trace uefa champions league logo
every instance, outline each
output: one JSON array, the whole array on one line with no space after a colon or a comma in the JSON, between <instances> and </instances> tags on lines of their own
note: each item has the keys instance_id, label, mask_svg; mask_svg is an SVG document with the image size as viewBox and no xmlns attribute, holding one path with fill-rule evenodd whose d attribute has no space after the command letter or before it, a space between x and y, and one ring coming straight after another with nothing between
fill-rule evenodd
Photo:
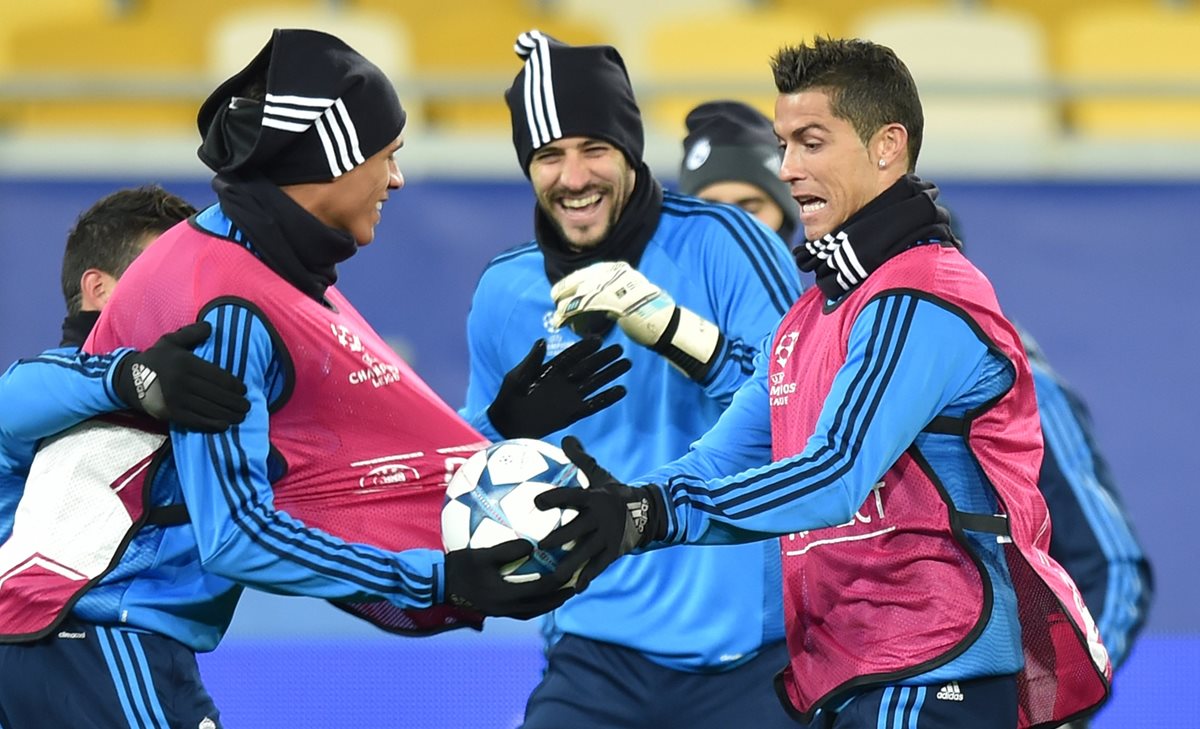
<instances>
[{"instance_id":1,"label":"uefa champions league logo","mask_svg":"<svg viewBox=\"0 0 1200 729\"><path fill-rule=\"evenodd\" d=\"M798 332L788 332L781 337L779 342L774 351L776 361L780 367L784 367L792 354L798 337Z\"/></svg>"}]
</instances>

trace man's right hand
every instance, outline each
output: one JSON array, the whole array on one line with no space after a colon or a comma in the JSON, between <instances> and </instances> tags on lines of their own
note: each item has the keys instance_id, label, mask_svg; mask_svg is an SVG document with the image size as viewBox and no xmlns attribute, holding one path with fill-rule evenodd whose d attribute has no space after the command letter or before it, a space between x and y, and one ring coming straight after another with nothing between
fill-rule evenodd
<instances>
[{"instance_id":1,"label":"man's right hand","mask_svg":"<svg viewBox=\"0 0 1200 729\"><path fill-rule=\"evenodd\" d=\"M523 582L511 582L503 578L501 570L506 566L531 554L534 546L524 539L516 539L488 548L454 550L445 555L445 594L447 603L493 617L510 617L525 620L555 610L578 591L567 586L582 564L579 558L568 553L552 574L545 574L535 580Z\"/></svg>"},{"instance_id":2,"label":"man's right hand","mask_svg":"<svg viewBox=\"0 0 1200 729\"><path fill-rule=\"evenodd\" d=\"M574 561L584 565L576 584L581 591L610 564L621 556L665 537L667 527L665 509L660 490L653 486L631 487L619 481L586 452L577 438L569 436L562 440L562 450L587 478L589 485L586 489L560 488L547 490L535 497L534 504L541 509L560 508L577 510L577 515L539 541L539 547L549 550L574 542L569 553Z\"/></svg>"},{"instance_id":3,"label":"man's right hand","mask_svg":"<svg viewBox=\"0 0 1200 729\"><path fill-rule=\"evenodd\" d=\"M211 325L206 322L196 322L163 336L146 351L129 353L119 362L114 384L118 396L130 407L181 428L209 432L219 432L243 421L249 409L245 385L239 379L220 367L195 355L191 350L203 342L211 335Z\"/></svg>"}]
</instances>

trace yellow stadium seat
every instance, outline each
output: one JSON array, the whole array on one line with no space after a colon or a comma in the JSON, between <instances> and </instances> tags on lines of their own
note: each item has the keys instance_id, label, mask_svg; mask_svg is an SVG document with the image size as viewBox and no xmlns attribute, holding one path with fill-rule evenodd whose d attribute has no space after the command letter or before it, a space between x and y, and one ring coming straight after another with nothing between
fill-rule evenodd
<instances>
[{"instance_id":1,"label":"yellow stadium seat","mask_svg":"<svg viewBox=\"0 0 1200 729\"><path fill-rule=\"evenodd\" d=\"M924 149L934 156L973 144L980 154L1003 143L1011 154L1026 154L1035 159L1060 132L1058 107L1046 94L1051 75L1043 31L1031 18L1016 14L975 9L946 8L941 10L883 11L861 17L852 34L892 48L909 69L920 90L925 119Z\"/></svg>"},{"instance_id":2,"label":"yellow stadium seat","mask_svg":"<svg viewBox=\"0 0 1200 729\"><path fill-rule=\"evenodd\" d=\"M391 15L354 8L251 8L226 13L216 23L210 32L206 68L207 77L214 84L237 73L269 39L274 28L304 28L323 31L338 37L374 63L401 89L411 73L412 59L411 41L407 29ZM419 106L402 96L409 119L407 128L411 129L419 117Z\"/></svg>"},{"instance_id":3,"label":"yellow stadium seat","mask_svg":"<svg viewBox=\"0 0 1200 729\"><path fill-rule=\"evenodd\" d=\"M818 12L826 17L828 24L828 34L837 37L845 37L854 35L853 29L865 15L887 10L902 10L943 9L956 0L838 0L834 2L818 2L814 0L773 0L768 3L768 7L787 12Z\"/></svg>"},{"instance_id":4,"label":"yellow stadium seat","mask_svg":"<svg viewBox=\"0 0 1200 729\"><path fill-rule=\"evenodd\" d=\"M42 90L42 94L14 102L7 115L12 123L31 129L77 129L136 132L146 128L181 128L192 123L201 96L193 83L202 61L204 39L176 23L153 21L132 14L95 19L45 20L13 31L9 38L9 71L27 80L33 79ZM71 95L49 93L55 88L71 88Z\"/></svg>"},{"instance_id":5,"label":"yellow stadium seat","mask_svg":"<svg viewBox=\"0 0 1200 729\"><path fill-rule=\"evenodd\" d=\"M407 2L399 15L408 25L413 41L414 72L425 90L425 118L429 126L449 131L508 131L511 122L502 94L522 66L512 47L519 33L535 28L572 45L586 45L607 42L593 26L526 11L511 4L501 3L478 6L473 3L444 5L437 13L423 11L410 13Z\"/></svg>"},{"instance_id":6,"label":"yellow stadium seat","mask_svg":"<svg viewBox=\"0 0 1200 729\"><path fill-rule=\"evenodd\" d=\"M607 42L618 48L632 74L638 72L645 65L646 31L662 22L718 14L726 14L746 9L747 0L636 0L606 0L599 2L592 0L555 0L552 12L565 18L596 25L609 38Z\"/></svg>"},{"instance_id":7,"label":"yellow stadium seat","mask_svg":"<svg viewBox=\"0 0 1200 729\"><path fill-rule=\"evenodd\" d=\"M1083 11L1064 24L1062 40L1062 72L1064 80L1083 84L1112 85L1146 89L1142 92L1091 94L1078 96L1068 104L1068 122L1072 130L1084 136L1115 137L1197 138L1200 134L1200 97L1194 90L1200 75L1200 11L1155 8L1148 10ZM1182 98L1154 97L1154 84L1174 84L1194 89Z\"/></svg>"},{"instance_id":8,"label":"yellow stadium seat","mask_svg":"<svg viewBox=\"0 0 1200 729\"><path fill-rule=\"evenodd\" d=\"M683 138L685 114L697 104L718 96L739 99L757 108L769 117L773 116L776 93L769 61L781 46L796 44L825 32L827 25L823 16L805 13L745 11L687 19L673 18L660 23L647 31L644 69L630 69L645 117L663 133Z\"/></svg>"},{"instance_id":9,"label":"yellow stadium seat","mask_svg":"<svg viewBox=\"0 0 1200 729\"><path fill-rule=\"evenodd\" d=\"M1049 40L1050 60L1053 67L1058 68L1062 60L1060 43L1061 35L1066 30L1071 18L1080 14L1100 11L1105 12L1115 9L1125 9L1144 10L1167 4L1172 0L987 0L979 4L987 8L1023 14L1031 17L1042 26Z\"/></svg>"}]
</instances>

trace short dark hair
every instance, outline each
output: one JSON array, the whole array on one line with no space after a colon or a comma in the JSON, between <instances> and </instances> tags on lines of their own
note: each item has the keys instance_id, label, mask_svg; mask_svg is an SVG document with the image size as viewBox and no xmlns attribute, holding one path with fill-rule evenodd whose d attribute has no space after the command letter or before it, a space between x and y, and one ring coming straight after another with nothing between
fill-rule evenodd
<instances>
[{"instance_id":1,"label":"short dark hair","mask_svg":"<svg viewBox=\"0 0 1200 729\"><path fill-rule=\"evenodd\" d=\"M148 185L137 188L122 189L99 200L80 216L68 235L61 271L61 286L68 314L79 313L82 304L81 277L86 270L94 268L119 279L142 250L142 243L148 235L159 235L197 211L191 204L156 185Z\"/></svg>"},{"instance_id":2,"label":"short dark hair","mask_svg":"<svg viewBox=\"0 0 1200 729\"><path fill-rule=\"evenodd\" d=\"M791 94L813 89L824 89L829 95L832 113L853 126L865 145L883 125L894 123L902 124L908 132L908 171L914 171L923 136L923 112L915 81L904 64L890 48L862 39L835 39L817 36L811 46L803 44L781 48L771 60L776 87L780 94Z\"/></svg>"}]
</instances>

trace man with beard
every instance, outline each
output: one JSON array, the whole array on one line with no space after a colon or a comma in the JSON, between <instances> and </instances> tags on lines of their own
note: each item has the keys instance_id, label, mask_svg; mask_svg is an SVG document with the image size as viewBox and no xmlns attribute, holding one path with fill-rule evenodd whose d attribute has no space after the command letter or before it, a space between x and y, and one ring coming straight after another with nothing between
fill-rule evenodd
<instances>
[{"instance_id":1,"label":"man with beard","mask_svg":"<svg viewBox=\"0 0 1200 729\"><path fill-rule=\"evenodd\" d=\"M818 38L811 44L785 47L771 60L778 92L773 129L784 146L781 174L798 204L806 241L796 252L801 269L815 272L817 285L794 303L727 412L687 455L628 484L599 466L576 439L564 440L564 449L589 477L592 487L541 493L537 506L576 508L580 513L541 542L547 549L568 541L589 558L582 580L629 551L679 544L729 544L768 540L783 551L784 599L790 662L776 682L790 712L816 729L1052 727L1086 714L1107 698L1111 666L1097 629L1068 574L1049 557L1050 521L1037 485L1042 448L1033 377L1017 331L1004 317L988 280L963 257L934 185L913 174L922 140L923 114L915 82L892 50L867 41ZM587 303L572 296L559 301L559 315L568 318ZM623 470L624 457L607 460Z\"/></svg>"},{"instance_id":2,"label":"man with beard","mask_svg":"<svg viewBox=\"0 0 1200 729\"><path fill-rule=\"evenodd\" d=\"M622 344L633 366L622 381L629 395L614 407L557 432L576 434L621 464L622 474L631 476L684 454L690 442L712 425L749 374L751 361L770 327L799 293L798 273L777 235L741 210L664 192L643 160L642 120L620 54L610 46L573 47L533 31L519 36L516 49L526 63L506 94L518 162L536 194L535 239L498 255L481 275L467 323L471 365L465 413L483 433L513 431L512 424L489 404L504 387L504 374L535 341L555 352L586 336ZM524 729L555 727L784 727L792 724L773 697L769 678L784 665L777 545L757 545L679 550L625 559L543 622L549 649L546 673L528 701ZM588 297L569 330L554 318L555 300L586 290Z\"/></svg>"}]
</instances>

